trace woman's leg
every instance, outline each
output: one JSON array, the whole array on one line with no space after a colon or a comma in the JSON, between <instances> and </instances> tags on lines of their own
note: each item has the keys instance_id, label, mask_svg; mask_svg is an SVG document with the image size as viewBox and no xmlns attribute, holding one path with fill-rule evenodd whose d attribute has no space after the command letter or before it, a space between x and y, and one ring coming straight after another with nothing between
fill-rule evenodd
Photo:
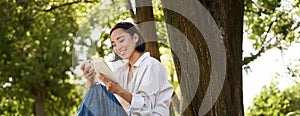
<instances>
[{"instance_id":1,"label":"woman's leg","mask_svg":"<svg viewBox=\"0 0 300 116\"><path fill-rule=\"evenodd\" d=\"M100 84L96 84L88 91L81 104L77 113L77 116L123 116L127 115L127 114L118 101L114 95L106 90L106 87Z\"/></svg>"}]
</instances>

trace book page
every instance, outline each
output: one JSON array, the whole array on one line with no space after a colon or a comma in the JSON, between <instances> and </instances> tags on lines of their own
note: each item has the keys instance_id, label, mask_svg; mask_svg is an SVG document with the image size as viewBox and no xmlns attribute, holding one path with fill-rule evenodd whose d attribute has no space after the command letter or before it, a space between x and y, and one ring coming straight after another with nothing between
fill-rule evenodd
<instances>
[{"instance_id":1,"label":"book page","mask_svg":"<svg viewBox=\"0 0 300 116\"><path fill-rule=\"evenodd\" d=\"M93 60L93 63L92 63L95 70L99 73L103 74L108 78L113 81L116 82L116 80L112 71L103 59L99 59L101 60Z\"/></svg>"},{"instance_id":2,"label":"book page","mask_svg":"<svg viewBox=\"0 0 300 116\"><path fill-rule=\"evenodd\" d=\"M96 72L99 73L103 74L104 75L111 80L115 82L116 82L116 80L112 71L109 67L104 60L105 59L98 59L96 60L92 60L84 61L84 63L86 66L90 66L95 69Z\"/></svg>"}]
</instances>

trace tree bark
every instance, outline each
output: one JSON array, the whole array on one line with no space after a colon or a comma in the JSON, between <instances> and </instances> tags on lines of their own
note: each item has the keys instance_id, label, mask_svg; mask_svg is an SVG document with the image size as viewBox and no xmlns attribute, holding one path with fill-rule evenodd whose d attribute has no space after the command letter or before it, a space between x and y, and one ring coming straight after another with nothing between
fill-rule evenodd
<instances>
[{"instance_id":1,"label":"tree bark","mask_svg":"<svg viewBox=\"0 0 300 116\"><path fill-rule=\"evenodd\" d=\"M46 116L45 107L45 101L46 103L45 98L45 92L44 90L40 90L33 94L35 102L34 103L34 110L35 116Z\"/></svg>"},{"instance_id":2,"label":"tree bark","mask_svg":"<svg viewBox=\"0 0 300 116\"><path fill-rule=\"evenodd\" d=\"M154 20L154 16L153 12L152 1L150 0L136 0L136 15L135 19L138 27L139 27L139 30L143 36L146 43L146 51L150 52L152 57L156 58L156 59L160 60L159 48L158 45L157 41L156 28Z\"/></svg>"},{"instance_id":3,"label":"tree bark","mask_svg":"<svg viewBox=\"0 0 300 116\"><path fill-rule=\"evenodd\" d=\"M211 59L215 56L211 56L206 42L203 35L189 19L178 13L166 8L166 6L182 6L187 1L178 0L174 0L171 2L167 0L162 0L165 19L166 23L170 26L167 26L170 43L172 49L176 49L180 54L173 54L174 62L177 74L179 77L182 94L182 102L186 102L187 99L193 97L191 102L182 114L185 115L199 115L199 110L202 103L208 87L208 84L211 80L212 64ZM244 115L242 89L242 52L243 6L243 1L229 0L196 0L199 2L209 11L219 28L225 44L226 52L226 74L221 93L214 105L205 115L222 115L229 116ZM176 28L185 36L192 45L196 53L198 61L180 61L178 57L184 57L180 59L189 59L188 55L193 51L188 48L186 43L179 43L177 40L179 35L171 27L171 26ZM194 97L190 95L191 92L190 87L196 86L189 83L197 80L199 78L199 82L196 93ZM187 63L198 63L200 67L197 71L195 67L187 67L183 66L182 62ZM188 73L193 72L200 72L200 77L193 77ZM201 14L194 14L201 17ZM194 13L196 12L190 11L188 13Z\"/></svg>"}]
</instances>

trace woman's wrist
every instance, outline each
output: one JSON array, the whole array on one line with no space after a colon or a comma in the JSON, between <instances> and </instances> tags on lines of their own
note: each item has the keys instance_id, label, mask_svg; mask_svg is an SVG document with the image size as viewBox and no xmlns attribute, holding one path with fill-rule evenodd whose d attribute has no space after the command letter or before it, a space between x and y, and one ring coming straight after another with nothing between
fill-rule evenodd
<instances>
[{"instance_id":1,"label":"woman's wrist","mask_svg":"<svg viewBox=\"0 0 300 116\"><path fill-rule=\"evenodd\" d=\"M117 94L129 103L131 104L132 98L132 94L129 92L123 89L122 88L118 94L117 92Z\"/></svg>"},{"instance_id":2,"label":"woman's wrist","mask_svg":"<svg viewBox=\"0 0 300 116\"><path fill-rule=\"evenodd\" d=\"M92 80L88 80L86 85L88 89L89 88L90 88L97 83L94 79Z\"/></svg>"}]
</instances>

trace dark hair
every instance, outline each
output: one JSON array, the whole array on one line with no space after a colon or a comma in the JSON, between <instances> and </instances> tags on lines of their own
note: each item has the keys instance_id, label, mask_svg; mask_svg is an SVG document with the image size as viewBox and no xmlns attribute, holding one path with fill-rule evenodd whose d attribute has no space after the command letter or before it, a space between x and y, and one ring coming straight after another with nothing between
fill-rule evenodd
<instances>
[{"instance_id":1,"label":"dark hair","mask_svg":"<svg viewBox=\"0 0 300 116\"><path fill-rule=\"evenodd\" d=\"M144 52L146 48L146 46L143 38L141 34L136 27L136 25L135 27L132 23L128 22L121 22L119 23L118 23L111 29L110 34L111 35L114 30L120 28L124 29L126 33L129 33L132 37L135 33L137 34L139 38L137 44L136 42L135 50L139 51L140 52ZM116 58L115 56L115 60L122 59L118 56L116 55L118 54L115 54Z\"/></svg>"}]
</instances>

